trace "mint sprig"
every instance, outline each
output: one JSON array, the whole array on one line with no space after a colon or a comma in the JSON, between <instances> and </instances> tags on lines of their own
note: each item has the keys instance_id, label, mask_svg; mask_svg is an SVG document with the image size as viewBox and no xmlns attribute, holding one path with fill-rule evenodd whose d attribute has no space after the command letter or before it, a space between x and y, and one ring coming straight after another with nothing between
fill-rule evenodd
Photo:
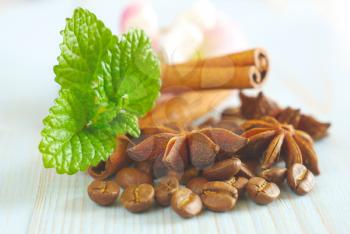
<instances>
[{"instance_id":1,"label":"mint sprig","mask_svg":"<svg viewBox=\"0 0 350 234\"><path fill-rule=\"evenodd\" d=\"M78 171L84 171L90 166L96 165L102 160L106 160L115 148L115 136L122 134L139 135L138 118L150 110L159 94L160 84L160 69L159 62L151 48L149 39L142 30L133 30L124 35L119 39L92 13L87 10L79 8L74 11L73 17L68 19L65 28L61 33L63 37L63 41L60 46L62 52L58 58L58 64L54 68L56 82L62 86L54 105L49 109L49 115L43 120L44 128L41 133L43 137L39 147L43 157L44 166L48 168L56 168L58 173L74 174Z\"/></svg>"}]
</instances>

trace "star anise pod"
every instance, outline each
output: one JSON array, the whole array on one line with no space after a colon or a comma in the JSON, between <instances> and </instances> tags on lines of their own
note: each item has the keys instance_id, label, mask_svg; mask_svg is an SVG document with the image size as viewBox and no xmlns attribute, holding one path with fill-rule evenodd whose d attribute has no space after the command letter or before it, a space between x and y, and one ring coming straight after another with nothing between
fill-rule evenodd
<instances>
[{"instance_id":1,"label":"star anise pod","mask_svg":"<svg viewBox=\"0 0 350 234\"><path fill-rule=\"evenodd\" d=\"M259 118L263 116L273 116L277 114L280 110L280 108L277 103L267 97L261 92L255 97L247 96L244 93L240 92L239 97L241 102L240 111L241 115L247 119L252 119Z\"/></svg>"},{"instance_id":2,"label":"star anise pod","mask_svg":"<svg viewBox=\"0 0 350 234\"><path fill-rule=\"evenodd\" d=\"M203 169L213 164L218 153L229 154L234 154L244 146L245 146L248 140L225 129L215 128L207 128L199 130L177 132L177 134L171 133L163 133L152 135L128 150L128 156L135 161L143 161L148 160L153 162L154 175L158 177L164 175L166 169L182 173L185 169L191 165L199 169Z\"/></svg>"},{"instance_id":3,"label":"star anise pod","mask_svg":"<svg viewBox=\"0 0 350 234\"><path fill-rule=\"evenodd\" d=\"M104 179L111 176L116 173L120 169L128 165L131 161L126 155L127 149L132 147L147 138L153 135L163 133L177 133L177 131L167 127L161 126L156 127L155 125L150 127L145 127L141 128L141 135L137 138L133 138L129 136L119 136L117 139L117 146L115 150L106 161L102 161L96 166L90 167L88 171L91 176L96 179Z\"/></svg>"},{"instance_id":4,"label":"star anise pod","mask_svg":"<svg viewBox=\"0 0 350 234\"><path fill-rule=\"evenodd\" d=\"M280 122L290 124L294 126L296 128L304 131L308 133L314 140L318 140L326 136L328 130L331 125L330 123L323 123L317 120L313 117L308 115L302 114L299 109L294 109L290 107L286 107L288 108L283 109L280 113L276 115L276 119Z\"/></svg>"},{"instance_id":5,"label":"star anise pod","mask_svg":"<svg viewBox=\"0 0 350 234\"><path fill-rule=\"evenodd\" d=\"M249 141L247 147L246 145L247 152L252 152L260 154L263 152L260 168L265 169L269 168L279 160L279 156L282 155L288 167L292 166L295 163L305 164L314 174L319 174L318 159L315 151L313 147L313 140L305 131L297 130L291 125L281 123L272 117L264 117L260 119L249 120L244 123L242 127L243 127L245 131L241 136L248 138Z\"/></svg>"},{"instance_id":6,"label":"star anise pod","mask_svg":"<svg viewBox=\"0 0 350 234\"><path fill-rule=\"evenodd\" d=\"M243 123L238 122L234 119L227 118L216 121L212 116L205 121L199 125L198 126L199 129L212 127L213 128L219 128L226 129L233 132L234 133L240 135L242 132L243 134L243 129L239 126Z\"/></svg>"},{"instance_id":7,"label":"star anise pod","mask_svg":"<svg viewBox=\"0 0 350 234\"><path fill-rule=\"evenodd\" d=\"M314 140L318 140L326 136L329 128L331 124L321 122L309 115L302 114L300 109L295 109L289 107L282 109L274 101L266 97L261 91L256 97L252 96L247 96L241 92L239 96L241 101L240 114L247 119L256 119L260 118L264 116L271 116L276 118L279 122L288 124L292 125L297 129L302 130L308 133Z\"/></svg>"}]
</instances>

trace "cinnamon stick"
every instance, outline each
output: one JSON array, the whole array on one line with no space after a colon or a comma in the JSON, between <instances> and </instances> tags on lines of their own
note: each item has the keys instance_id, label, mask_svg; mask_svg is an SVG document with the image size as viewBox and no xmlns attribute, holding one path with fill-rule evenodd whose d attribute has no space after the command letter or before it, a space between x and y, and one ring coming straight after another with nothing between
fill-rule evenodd
<instances>
[{"instance_id":1,"label":"cinnamon stick","mask_svg":"<svg viewBox=\"0 0 350 234\"><path fill-rule=\"evenodd\" d=\"M90 167L88 170L89 175L96 179L105 179L115 174L117 171L126 166L130 163L130 159L127 156L126 150L130 142L126 137L120 136L121 137L117 137L117 145L115 150L111 156L105 161L100 162L97 166L93 167Z\"/></svg>"},{"instance_id":2,"label":"cinnamon stick","mask_svg":"<svg viewBox=\"0 0 350 234\"><path fill-rule=\"evenodd\" d=\"M182 87L189 88L194 90L211 89L240 89L258 87L262 80L261 75L256 66L248 66L238 67L234 66L228 67L196 67L198 66L193 67L181 66L174 65L170 66L166 66L163 70L162 81L162 86L163 90L168 88L179 89L184 88Z\"/></svg>"},{"instance_id":3,"label":"cinnamon stick","mask_svg":"<svg viewBox=\"0 0 350 234\"><path fill-rule=\"evenodd\" d=\"M205 91L200 92L194 91L187 92L171 98L163 102L158 104L155 108L144 117L140 121L140 127L142 128L152 126L159 126L170 125L176 123L180 128L185 127L189 125L195 120L213 110L217 105L230 96L232 92L228 90L209 90Z\"/></svg>"},{"instance_id":4,"label":"cinnamon stick","mask_svg":"<svg viewBox=\"0 0 350 234\"><path fill-rule=\"evenodd\" d=\"M163 65L162 70L162 90L177 89L183 87L196 90L209 89L233 89L254 88L261 85L267 76L269 65L267 54L263 49L258 48L249 50L206 59L179 64L169 65Z\"/></svg>"}]
</instances>

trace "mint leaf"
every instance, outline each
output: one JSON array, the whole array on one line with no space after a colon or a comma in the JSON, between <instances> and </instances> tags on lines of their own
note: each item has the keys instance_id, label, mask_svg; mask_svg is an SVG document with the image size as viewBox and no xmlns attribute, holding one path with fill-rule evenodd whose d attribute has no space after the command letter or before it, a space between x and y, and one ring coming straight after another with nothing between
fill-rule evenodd
<instances>
[{"instance_id":1,"label":"mint leaf","mask_svg":"<svg viewBox=\"0 0 350 234\"><path fill-rule=\"evenodd\" d=\"M111 123L111 129L118 135L125 133L127 133L134 137L138 137L140 134L140 130L138 126L138 119L136 116L126 112L119 112L117 116L115 118Z\"/></svg>"},{"instance_id":2,"label":"mint leaf","mask_svg":"<svg viewBox=\"0 0 350 234\"><path fill-rule=\"evenodd\" d=\"M89 107L92 103L87 96L80 96L76 93L66 89L60 91L59 97L55 101L55 105L50 108L50 113L43 121L45 127L42 132L43 139L38 147L44 156L44 167L56 167L58 173L64 173L73 174L80 170L84 171L91 165L95 165L101 161L107 159L108 155L113 152L115 144L114 137L112 137L111 130L107 128L101 128L87 127L86 125L89 121L90 116Z\"/></svg>"},{"instance_id":3,"label":"mint leaf","mask_svg":"<svg viewBox=\"0 0 350 234\"><path fill-rule=\"evenodd\" d=\"M153 105L153 101L158 97L160 84L159 78L160 74L159 61L155 58L151 49L149 40L143 31L139 30L133 30L122 37L120 44L120 51L121 55L120 64L120 79L117 79L115 83L118 88L117 92L117 96L119 99L124 98L125 104L123 105L126 110L137 115L144 115Z\"/></svg>"},{"instance_id":4,"label":"mint leaf","mask_svg":"<svg viewBox=\"0 0 350 234\"><path fill-rule=\"evenodd\" d=\"M160 71L159 62L153 53L149 40L141 30L132 30L119 40L94 14L86 10L79 8L74 11L73 17L67 20L66 28L61 32L64 41L60 45L61 53L58 59L58 64L54 68L56 82L61 85L61 89L53 107L49 111L49 115L43 120L44 128L41 133L43 137L39 147L43 157L44 166L48 168L56 168L58 173L74 174L78 171L85 171L90 165L96 165L102 160L106 160L115 148L115 136L127 133L135 137L139 136L138 118L150 110L159 94L160 84Z\"/></svg>"}]
</instances>

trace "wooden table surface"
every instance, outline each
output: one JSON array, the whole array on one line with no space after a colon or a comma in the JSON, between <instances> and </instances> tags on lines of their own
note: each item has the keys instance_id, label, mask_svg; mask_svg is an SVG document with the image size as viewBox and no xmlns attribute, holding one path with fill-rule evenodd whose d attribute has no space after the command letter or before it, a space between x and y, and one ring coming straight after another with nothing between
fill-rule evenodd
<instances>
[{"instance_id":1,"label":"wooden table surface","mask_svg":"<svg viewBox=\"0 0 350 234\"><path fill-rule=\"evenodd\" d=\"M321 175L316 178L316 186L310 194L302 197L294 195L287 187L283 187L280 199L267 206L260 206L247 199L240 200L233 211L224 214L208 212L189 220L182 219L169 209L154 209L146 214L133 215L120 207L101 208L90 201L86 193L86 187L91 180L84 172L73 176L58 175L52 170L47 170L42 167L41 157L37 147L40 140L41 121L57 92L57 86L53 80L52 66L56 63L60 38L58 31L64 24L64 18L71 15L72 9L79 4L66 1L35 2L0 10L0 162L2 166L0 170L0 233L194 233L350 233L350 143L349 139L350 119L350 76L349 45L350 33L348 12L349 6L331 1L292 1L216 1L217 6L232 16L241 26L252 46L263 46L269 51L272 64L270 78L263 90L271 97L286 105L301 107L304 112L316 115L321 119L332 121L332 126L329 137L317 143L315 147L320 159ZM112 4L107 0L93 3L84 1L80 2L94 11L116 32L117 26L117 16L124 1ZM181 0L171 7L163 1L157 0L155 4L165 22L169 22L178 10L184 9L187 1ZM234 95L231 100L237 101Z\"/></svg>"}]
</instances>

